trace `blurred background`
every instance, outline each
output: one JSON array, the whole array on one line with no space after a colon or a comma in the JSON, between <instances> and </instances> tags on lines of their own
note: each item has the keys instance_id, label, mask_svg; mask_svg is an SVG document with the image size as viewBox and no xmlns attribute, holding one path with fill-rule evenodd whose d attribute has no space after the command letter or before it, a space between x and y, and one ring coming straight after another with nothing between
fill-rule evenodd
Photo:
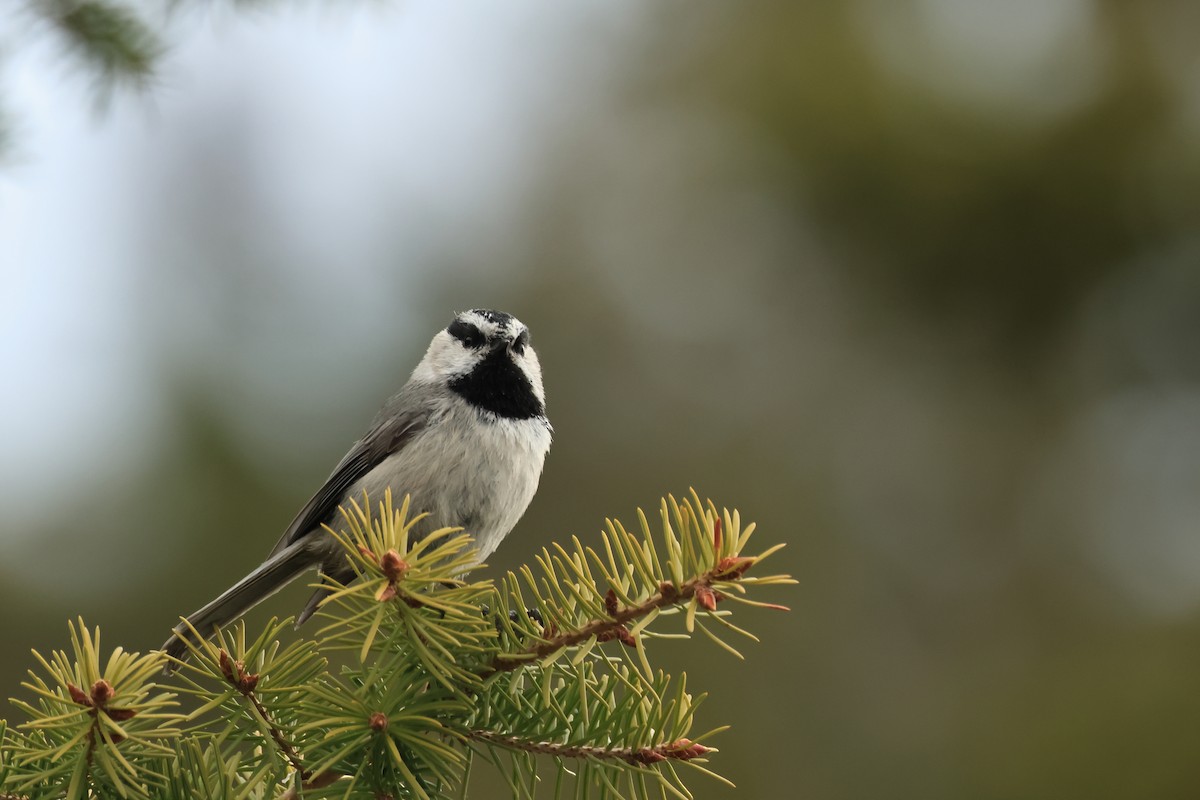
<instances>
[{"instance_id":1,"label":"blurred background","mask_svg":"<svg viewBox=\"0 0 1200 800\"><path fill-rule=\"evenodd\" d=\"M75 68L55 35L18 10L0 18L0 99L6 143L0 166L0 683L10 695L32 661L27 650L62 647L71 616L102 626L109 646L157 647L172 624L253 567L456 309L505 308L529 323L544 366L556 438L536 500L491 567L512 568L553 537L594 538L605 515L624 518L690 486L760 523L759 544L789 543L774 564L801 582L768 597L795 610L741 617L763 639L741 664L704 641L659 644L655 656L712 693L698 727L732 723L714 765L740 788L693 779L697 798L1194 798L1200 786L1200 55L1200 6L1112 0L849 0L837 3L587 1L568 6L416 3L186 7L161 20L165 53L142 91L115 90L100 115L88 71ZM295 585L249 618L295 613L307 592Z\"/></svg>"}]
</instances>

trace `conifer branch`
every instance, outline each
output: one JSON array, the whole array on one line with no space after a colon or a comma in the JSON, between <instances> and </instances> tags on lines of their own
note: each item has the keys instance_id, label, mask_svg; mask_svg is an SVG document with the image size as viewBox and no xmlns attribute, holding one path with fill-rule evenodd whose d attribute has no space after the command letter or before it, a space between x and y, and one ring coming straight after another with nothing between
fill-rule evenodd
<instances>
[{"instance_id":1,"label":"conifer branch","mask_svg":"<svg viewBox=\"0 0 1200 800\"><path fill-rule=\"evenodd\" d=\"M616 594L611 588L605 596L605 603L609 617L592 619L576 629L550 636L517 653L497 653L483 675L484 679L497 673L517 669L533 660L549 656L560 650L578 645L594 637L602 642L617 639L628 646L636 646L636 640L627 627L628 623L643 618L656 609L685 604L694 598L708 610L714 610L716 602L725 598L712 588L714 582L736 580L753 565L754 559L729 557L709 571L678 586L668 581L661 582L658 590L642 602L621 607L618 603Z\"/></svg>"},{"instance_id":2,"label":"conifer branch","mask_svg":"<svg viewBox=\"0 0 1200 800\"><path fill-rule=\"evenodd\" d=\"M654 624L672 615L736 654L715 632L722 629L754 637L732 624L716 603L726 598L753 606L783 608L746 597L760 587L793 582L787 576L746 574L778 548L743 556L754 525L743 526L737 512L719 511L693 494L681 502L664 499L657 532L639 512L640 532L609 521L600 547L554 545L536 554L534 564L494 582L470 577L477 567L469 539L448 528L412 541L409 535L420 516L385 496L376 513L366 500L343 509L345 525L336 533L356 577L346 585L334 584L319 613L328 623L310 639L280 645L291 620L271 621L251 642L241 621L209 638L193 630L171 686L157 684L165 657L114 652L102 660L98 633L73 624L71 651L36 657L41 666L25 685L34 700L13 700L27 720L11 729L0 719L0 800L134 796L163 800L192 796L297 799L302 796L441 798L464 793L472 753L499 766L516 799L535 796L540 762L552 764L556 784L575 782L578 797L648 796L651 785L665 794L688 797L680 764L723 781L705 767L713 731L698 736L691 728L704 694L692 695L685 676L654 669L642 640L661 634ZM194 700L190 714L175 713L177 692ZM613 639L632 648L604 652ZM335 651L341 659L335 672L326 659Z\"/></svg>"},{"instance_id":3,"label":"conifer branch","mask_svg":"<svg viewBox=\"0 0 1200 800\"><path fill-rule=\"evenodd\" d=\"M685 761L700 757L716 750L693 742L685 738L649 747L632 748L628 747L609 748L586 745L565 745L547 741L535 741L479 729L468 732L468 739L502 746L510 749L560 758L587 759L602 761L619 761L640 766L646 766L671 759Z\"/></svg>"},{"instance_id":4,"label":"conifer branch","mask_svg":"<svg viewBox=\"0 0 1200 800\"><path fill-rule=\"evenodd\" d=\"M272 716L254 691L259 681L259 674L247 672L244 662L231 659L228 652L222 648L219 652L219 665L226 680L244 698L249 701L268 730L271 738L292 767L302 780L307 780L311 775L305 768L296 750L273 720Z\"/></svg>"}]
</instances>

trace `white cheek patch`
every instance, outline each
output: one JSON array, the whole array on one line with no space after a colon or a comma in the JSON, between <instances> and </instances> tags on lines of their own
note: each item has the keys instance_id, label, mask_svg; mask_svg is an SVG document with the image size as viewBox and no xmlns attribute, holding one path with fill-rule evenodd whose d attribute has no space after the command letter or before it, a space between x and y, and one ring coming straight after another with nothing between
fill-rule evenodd
<instances>
[{"instance_id":1,"label":"white cheek patch","mask_svg":"<svg viewBox=\"0 0 1200 800\"><path fill-rule=\"evenodd\" d=\"M443 376L447 377L460 375L469 372L479 360L478 354L453 341L439 356L435 361L435 365Z\"/></svg>"},{"instance_id":2,"label":"white cheek patch","mask_svg":"<svg viewBox=\"0 0 1200 800\"><path fill-rule=\"evenodd\" d=\"M476 354L467 348L443 330L434 337L424 357L413 373L413 377L424 382L444 381L469 372L478 359Z\"/></svg>"},{"instance_id":3,"label":"white cheek patch","mask_svg":"<svg viewBox=\"0 0 1200 800\"><path fill-rule=\"evenodd\" d=\"M531 347L527 347L524 356L519 357L518 363L530 380L534 394L540 403L545 404L545 397L540 366L536 353Z\"/></svg>"}]
</instances>

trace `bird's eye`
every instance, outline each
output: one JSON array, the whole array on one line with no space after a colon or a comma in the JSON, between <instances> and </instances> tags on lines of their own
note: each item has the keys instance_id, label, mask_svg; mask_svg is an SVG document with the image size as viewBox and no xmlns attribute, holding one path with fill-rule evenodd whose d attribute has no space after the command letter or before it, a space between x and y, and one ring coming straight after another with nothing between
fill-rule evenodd
<instances>
[{"instance_id":1,"label":"bird's eye","mask_svg":"<svg viewBox=\"0 0 1200 800\"><path fill-rule=\"evenodd\" d=\"M485 342L485 338L482 332L474 325L457 318L447 327L447 332L466 346L475 349L481 348Z\"/></svg>"},{"instance_id":2,"label":"bird's eye","mask_svg":"<svg viewBox=\"0 0 1200 800\"><path fill-rule=\"evenodd\" d=\"M525 349L529 342L530 337L528 330L523 330L514 341L511 348L513 352L519 355L523 354Z\"/></svg>"}]
</instances>

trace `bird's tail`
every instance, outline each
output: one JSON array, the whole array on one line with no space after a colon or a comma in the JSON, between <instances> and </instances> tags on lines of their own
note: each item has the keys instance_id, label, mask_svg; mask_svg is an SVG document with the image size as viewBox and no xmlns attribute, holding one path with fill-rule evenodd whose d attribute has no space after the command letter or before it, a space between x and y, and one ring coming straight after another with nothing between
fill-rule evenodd
<instances>
[{"instance_id":1,"label":"bird's tail","mask_svg":"<svg viewBox=\"0 0 1200 800\"><path fill-rule=\"evenodd\" d=\"M319 564L319 559L302 543L296 543L273 556L214 600L188 617L187 622L204 637L211 635L216 628L227 624L276 592L305 570ZM182 659L188 652L185 640L196 641L196 635L185 625L181 623L176 626L172 635L161 647L162 651L173 658ZM165 669L167 675L178 667L177 661L169 661Z\"/></svg>"}]
</instances>

